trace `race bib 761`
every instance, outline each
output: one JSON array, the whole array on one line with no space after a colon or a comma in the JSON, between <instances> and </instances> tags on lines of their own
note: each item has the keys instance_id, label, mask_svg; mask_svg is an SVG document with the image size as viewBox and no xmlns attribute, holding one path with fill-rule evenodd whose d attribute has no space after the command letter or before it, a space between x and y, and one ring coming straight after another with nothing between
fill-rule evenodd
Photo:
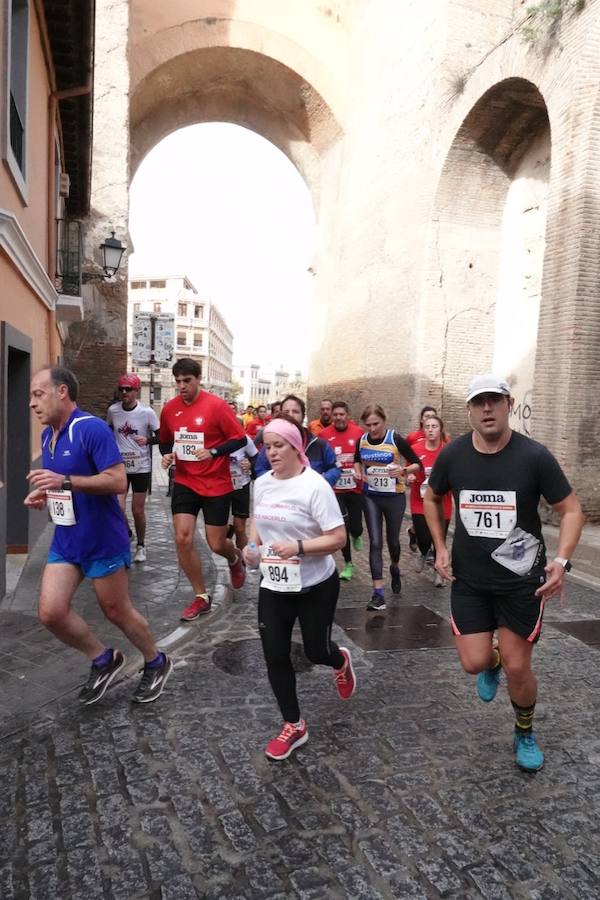
<instances>
[{"instance_id":1,"label":"race bib 761","mask_svg":"<svg viewBox=\"0 0 600 900\"><path fill-rule=\"evenodd\" d=\"M467 490L461 490L459 496L459 510L460 518L468 534L474 537L497 538L506 538L515 526L517 519L516 491L492 490L479 491Z\"/></svg>"}]
</instances>

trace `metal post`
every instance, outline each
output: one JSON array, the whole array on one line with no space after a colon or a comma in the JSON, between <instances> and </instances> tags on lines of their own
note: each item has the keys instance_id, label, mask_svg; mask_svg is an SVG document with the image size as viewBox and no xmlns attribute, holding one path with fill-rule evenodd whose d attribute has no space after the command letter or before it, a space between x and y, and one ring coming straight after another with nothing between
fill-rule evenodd
<instances>
[{"instance_id":1,"label":"metal post","mask_svg":"<svg viewBox=\"0 0 600 900\"><path fill-rule=\"evenodd\" d=\"M151 318L151 342L150 365L150 376L149 399L149 404L151 408L154 408L154 375L155 353L156 316L152 315Z\"/></svg>"}]
</instances>

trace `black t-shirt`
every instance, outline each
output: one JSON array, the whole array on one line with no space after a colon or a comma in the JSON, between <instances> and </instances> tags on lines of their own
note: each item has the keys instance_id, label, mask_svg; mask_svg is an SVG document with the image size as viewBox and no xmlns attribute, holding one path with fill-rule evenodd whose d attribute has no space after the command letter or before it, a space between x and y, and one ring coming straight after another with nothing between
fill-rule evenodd
<instances>
[{"instance_id":1,"label":"black t-shirt","mask_svg":"<svg viewBox=\"0 0 600 900\"><path fill-rule=\"evenodd\" d=\"M507 587L523 579L493 559L491 553L503 543L512 529L518 527L539 540L541 552L528 576L542 576L546 559L538 508L542 495L551 506L565 499L572 489L557 461L543 445L514 431L508 443L499 453L486 454L474 449L471 433L463 435L444 447L436 461L428 482L436 495L442 495L451 490L454 496L456 513L452 557L453 574L468 583Z\"/></svg>"}]
</instances>

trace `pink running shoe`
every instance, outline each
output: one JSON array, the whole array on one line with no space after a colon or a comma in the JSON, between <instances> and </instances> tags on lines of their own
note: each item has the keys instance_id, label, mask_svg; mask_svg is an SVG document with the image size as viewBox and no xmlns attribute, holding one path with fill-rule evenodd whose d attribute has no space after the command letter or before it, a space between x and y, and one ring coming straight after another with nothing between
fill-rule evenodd
<instances>
[{"instance_id":1,"label":"pink running shoe","mask_svg":"<svg viewBox=\"0 0 600 900\"><path fill-rule=\"evenodd\" d=\"M232 566L230 568L232 586L235 590L240 589L244 585L246 577L246 567L241 553L239 553L237 562Z\"/></svg>"},{"instance_id":2,"label":"pink running shoe","mask_svg":"<svg viewBox=\"0 0 600 900\"><path fill-rule=\"evenodd\" d=\"M296 749L308 741L308 733L306 723L302 718L298 726L288 722L285 722L279 735L268 743L265 749L265 753L270 759L277 760L282 760L287 758Z\"/></svg>"},{"instance_id":3,"label":"pink running shoe","mask_svg":"<svg viewBox=\"0 0 600 900\"><path fill-rule=\"evenodd\" d=\"M334 670L334 676L338 693L341 699L346 700L350 698L354 692L356 687L356 677L353 669L350 652L346 648L340 647L340 651L346 660L342 669Z\"/></svg>"}]
</instances>

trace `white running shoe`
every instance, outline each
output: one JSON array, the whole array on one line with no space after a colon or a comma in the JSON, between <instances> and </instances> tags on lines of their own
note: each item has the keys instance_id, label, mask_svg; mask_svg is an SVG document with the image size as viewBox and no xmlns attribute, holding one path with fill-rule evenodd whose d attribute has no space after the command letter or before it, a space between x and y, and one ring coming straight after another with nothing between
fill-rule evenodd
<instances>
[{"instance_id":1,"label":"white running shoe","mask_svg":"<svg viewBox=\"0 0 600 900\"><path fill-rule=\"evenodd\" d=\"M415 555L414 564L415 571L418 573L422 573L425 565L425 557L421 553L417 551Z\"/></svg>"},{"instance_id":2,"label":"white running shoe","mask_svg":"<svg viewBox=\"0 0 600 900\"><path fill-rule=\"evenodd\" d=\"M138 545L134 557L134 562L137 563L145 562L147 558L145 548L143 545Z\"/></svg>"}]
</instances>

